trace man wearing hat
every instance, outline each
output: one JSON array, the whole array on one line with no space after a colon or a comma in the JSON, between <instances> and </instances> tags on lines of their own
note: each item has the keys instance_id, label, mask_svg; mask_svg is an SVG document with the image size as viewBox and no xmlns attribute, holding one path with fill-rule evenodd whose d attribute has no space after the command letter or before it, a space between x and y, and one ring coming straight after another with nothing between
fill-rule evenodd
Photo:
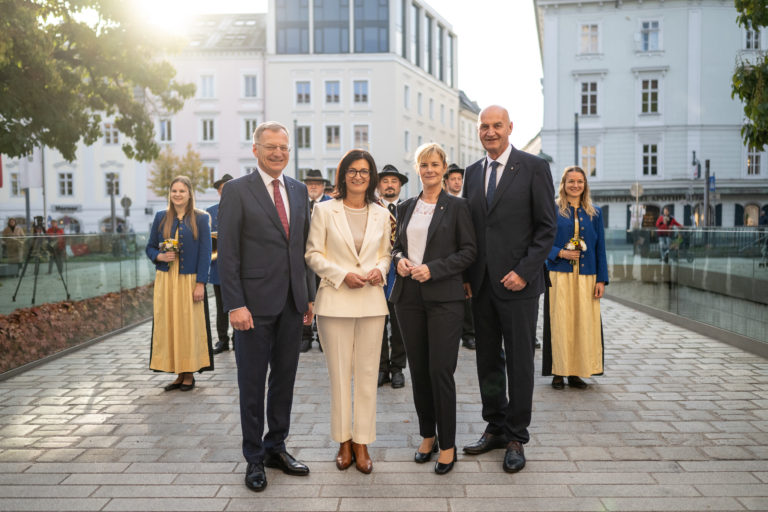
<instances>
[{"instance_id":1,"label":"man wearing hat","mask_svg":"<svg viewBox=\"0 0 768 512\"><path fill-rule=\"evenodd\" d=\"M457 197L461 196L463 185L464 170L454 163L449 165L443 178L444 182L444 189L450 194ZM462 343L465 348L472 350L476 349L474 326L470 298L466 298L465 301L462 337Z\"/></svg>"},{"instance_id":2,"label":"man wearing hat","mask_svg":"<svg viewBox=\"0 0 768 512\"><path fill-rule=\"evenodd\" d=\"M217 260L212 258L211 262L208 282L213 284L216 304L216 325L218 336L218 340L213 349L213 353L216 354L229 350L229 339L228 330L229 326L228 315L223 310L219 274ZM211 218L211 233L218 232L218 216L219 202L206 209ZM225 174L213 183L213 187L217 189L219 196L221 196L224 184L234 178L229 174Z\"/></svg>"},{"instance_id":3,"label":"man wearing hat","mask_svg":"<svg viewBox=\"0 0 768 512\"><path fill-rule=\"evenodd\" d=\"M323 202L331 199L331 196L325 194L325 190L326 186L330 185L330 181L324 178L320 169L311 169L307 171L303 181L307 187L309 199L310 216L316 203ZM304 325L302 331L302 340L300 348L301 352L305 352L310 351L316 329L316 322L311 325ZM316 277L317 282L317 286L319 286L320 277ZM323 350L318 341L321 351Z\"/></svg>"},{"instance_id":4,"label":"man wearing hat","mask_svg":"<svg viewBox=\"0 0 768 512\"><path fill-rule=\"evenodd\" d=\"M397 322L393 305L388 302L389 310L389 315L383 332L383 336L378 381L378 387L390 381L391 385L395 389L404 387L405 382L403 372L406 365L406 355L404 345ZM400 202L399 198L402 185L408 183L408 177L398 171L394 166L387 163L379 173L378 193L381 200L381 205L388 209L392 218L396 221L397 217L396 205ZM394 277L394 267L391 267L388 276ZM391 285L386 288L391 291Z\"/></svg>"}]
</instances>

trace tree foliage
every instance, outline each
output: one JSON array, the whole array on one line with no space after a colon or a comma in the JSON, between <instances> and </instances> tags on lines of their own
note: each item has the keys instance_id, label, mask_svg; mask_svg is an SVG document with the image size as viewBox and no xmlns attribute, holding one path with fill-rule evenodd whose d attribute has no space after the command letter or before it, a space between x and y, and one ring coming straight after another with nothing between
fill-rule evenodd
<instances>
[{"instance_id":1,"label":"tree foliage","mask_svg":"<svg viewBox=\"0 0 768 512\"><path fill-rule=\"evenodd\" d=\"M181 157L177 155L168 147L160 153L151 165L149 182L150 188L158 197L167 197L172 180L179 175L188 176L195 192L203 192L209 187L210 177L204 168L199 153L193 150L191 144L187 146L186 154Z\"/></svg>"},{"instance_id":2,"label":"tree foliage","mask_svg":"<svg viewBox=\"0 0 768 512\"><path fill-rule=\"evenodd\" d=\"M737 97L743 102L746 121L741 130L741 134L745 144L749 147L761 152L768 143L768 54L763 52L751 58L743 58L738 62L732 78L732 97ZM768 25L768 3L764 0L735 0L735 5L739 13L737 21L743 28L761 30Z\"/></svg>"},{"instance_id":3,"label":"tree foliage","mask_svg":"<svg viewBox=\"0 0 768 512\"><path fill-rule=\"evenodd\" d=\"M91 145L101 136L103 119L114 117L115 127L126 136L122 148L127 156L142 161L152 160L160 151L154 139L154 115L180 111L185 99L194 94L194 85L177 83L173 67L159 56L180 49L180 41L147 27L132 2L117 0L0 0L0 135L0 154L16 157L28 154L36 147L42 145L57 149L69 161L74 160L78 141Z\"/></svg>"}]
</instances>

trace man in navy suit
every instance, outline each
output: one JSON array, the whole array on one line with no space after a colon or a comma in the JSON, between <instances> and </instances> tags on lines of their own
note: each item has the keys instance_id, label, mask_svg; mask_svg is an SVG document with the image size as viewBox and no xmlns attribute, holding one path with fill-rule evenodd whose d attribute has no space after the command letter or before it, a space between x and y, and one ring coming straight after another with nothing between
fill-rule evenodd
<instances>
[{"instance_id":1,"label":"man in navy suit","mask_svg":"<svg viewBox=\"0 0 768 512\"><path fill-rule=\"evenodd\" d=\"M253 151L259 166L253 173L231 181L223 189L219 209L219 229L218 260L224 306L234 330L244 454L247 464L245 483L250 490L261 491L268 485L264 466L278 468L290 475L307 475L310 469L286 452L285 440L289 432L294 383L298 364L302 325L311 323L315 289L314 276L305 266L304 255L309 228L309 210L307 189L303 183L282 174L289 161L288 130L276 121L259 124L253 136ZM267 431L264 435L265 391L268 376L266 408Z\"/></svg>"},{"instance_id":2,"label":"man in navy suit","mask_svg":"<svg viewBox=\"0 0 768 512\"><path fill-rule=\"evenodd\" d=\"M221 291L217 259L212 259L211 262L208 282L213 285L217 314L216 323L218 340L213 349L213 353L216 354L229 350L229 336L228 332L229 326L228 315L224 312ZM211 232L217 234L218 230L218 214L219 204L217 203L206 209L209 214L211 221ZM234 178L229 174L225 174L212 184L217 191L219 196L221 196L223 185ZM218 244L218 237L216 241Z\"/></svg>"},{"instance_id":3,"label":"man in navy suit","mask_svg":"<svg viewBox=\"0 0 768 512\"><path fill-rule=\"evenodd\" d=\"M476 330L476 357L482 404L482 415L487 424L485 431L479 440L464 447L465 454L480 454L496 448L506 448L502 469L511 473L521 470L525 465L523 446L529 439L528 427L531 417L534 376L534 349L539 297L544 290L546 278L544 264L555 238L556 224L553 180L547 161L513 148L509 142L512 126L508 112L500 106L489 106L480 113L478 123L479 138L487 153L486 157L468 167L465 172L464 196L468 199L477 237L478 252L476 260L467 271L467 294L471 296Z\"/></svg>"}]
</instances>

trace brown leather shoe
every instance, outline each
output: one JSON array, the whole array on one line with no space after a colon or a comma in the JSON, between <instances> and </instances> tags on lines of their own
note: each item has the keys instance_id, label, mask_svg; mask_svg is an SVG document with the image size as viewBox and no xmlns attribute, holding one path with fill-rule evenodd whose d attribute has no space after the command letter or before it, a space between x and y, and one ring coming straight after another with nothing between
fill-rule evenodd
<instances>
[{"instance_id":1,"label":"brown leather shoe","mask_svg":"<svg viewBox=\"0 0 768 512\"><path fill-rule=\"evenodd\" d=\"M371 473L373 467L372 462L367 450L367 445L351 442L351 446L356 464L356 469L365 474Z\"/></svg>"},{"instance_id":2,"label":"brown leather shoe","mask_svg":"<svg viewBox=\"0 0 768 512\"><path fill-rule=\"evenodd\" d=\"M340 470L345 470L350 467L355 459L355 457L352 451L352 444L351 440L348 440L340 444L339 450L336 459L336 467Z\"/></svg>"}]
</instances>

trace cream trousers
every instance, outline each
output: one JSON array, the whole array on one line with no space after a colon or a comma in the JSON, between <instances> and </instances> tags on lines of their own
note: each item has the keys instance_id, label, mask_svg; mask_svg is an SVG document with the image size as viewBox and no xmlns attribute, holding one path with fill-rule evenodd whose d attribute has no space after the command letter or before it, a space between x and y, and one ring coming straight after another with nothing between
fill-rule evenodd
<instances>
[{"instance_id":1,"label":"cream trousers","mask_svg":"<svg viewBox=\"0 0 768 512\"><path fill-rule=\"evenodd\" d=\"M350 439L359 444L369 444L376 440L376 401L378 372L383 330L386 316L353 318L317 316L318 332L327 364L330 382L331 404L331 436L334 441L341 443ZM353 394L355 401L354 409L352 403ZM352 393L352 384L354 380L354 393Z\"/></svg>"}]
</instances>

